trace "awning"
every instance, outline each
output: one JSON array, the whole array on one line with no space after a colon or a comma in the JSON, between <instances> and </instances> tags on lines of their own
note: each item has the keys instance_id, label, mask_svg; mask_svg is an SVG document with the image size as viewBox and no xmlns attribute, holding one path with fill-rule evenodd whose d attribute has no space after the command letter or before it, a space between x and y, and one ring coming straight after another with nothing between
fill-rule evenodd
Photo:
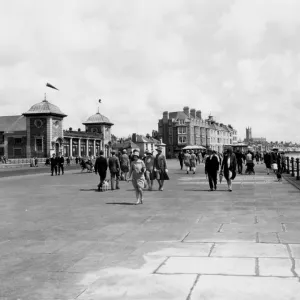
<instances>
[{"instance_id":1,"label":"awning","mask_svg":"<svg viewBox=\"0 0 300 300\"><path fill-rule=\"evenodd\" d=\"M186 150L200 150L207 149L205 147L198 145L191 145L187 146L181 149Z\"/></svg>"}]
</instances>

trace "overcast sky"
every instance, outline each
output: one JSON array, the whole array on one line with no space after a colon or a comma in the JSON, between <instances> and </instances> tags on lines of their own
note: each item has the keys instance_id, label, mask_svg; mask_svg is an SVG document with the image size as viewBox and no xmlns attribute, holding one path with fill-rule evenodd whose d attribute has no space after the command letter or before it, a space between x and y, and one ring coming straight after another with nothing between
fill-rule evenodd
<instances>
[{"instance_id":1,"label":"overcast sky","mask_svg":"<svg viewBox=\"0 0 300 300\"><path fill-rule=\"evenodd\" d=\"M0 0L0 115L22 114L34 104L43 100L45 91L49 101L58 106L68 115L64 123L65 128L72 127L77 129L91 115L97 112L99 98L101 97L100 112L114 122L113 133L120 137L136 132L145 134L157 128L157 123L163 111L181 111L185 105L201 110L205 118L210 112L221 122L233 125L238 131L241 138L245 138L245 127L250 125L254 137L265 137L269 140L300 141L300 17L300 0L294 0L115 0L111 1L91 0L84 1ZM45 87L47 81L61 90L57 91Z\"/></svg>"}]
</instances>

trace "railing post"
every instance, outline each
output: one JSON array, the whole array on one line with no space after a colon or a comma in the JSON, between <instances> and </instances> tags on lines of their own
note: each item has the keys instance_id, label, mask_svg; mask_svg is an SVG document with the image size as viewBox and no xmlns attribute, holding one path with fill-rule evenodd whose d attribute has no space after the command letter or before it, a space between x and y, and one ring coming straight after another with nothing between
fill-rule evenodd
<instances>
[{"instance_id":1,"label":"railing post","mask_svg":"<svg viewBox=\"0 0 300 300\"><path fill-rule=\"evenodd\" d=\"M300 180L299 173L299 158L296 158L296 171L297 173L296 180Z\"/></svg>"},{"instance_id":2,"label":"railing post","mask_svg":"<svg viewBox=\"0 0 300 300\"><path fill-rule=\"evenodd\" d=\"M292 157L291 160L292 169L291 172L292 170L291 175L293 178L295 175L294 162L294 157Z\"/></svg>"},{"instance_id":3,"label":"railing post","mask_svg":"<svg viewBox=\"0 0 300 300\"><path fill-rule=\"evenodd\" d=\"M286 173L289 174L290 174L290 158L288 157L285 159L287 160L286 164L287 168Z\"/></svg>"}]
</instances>

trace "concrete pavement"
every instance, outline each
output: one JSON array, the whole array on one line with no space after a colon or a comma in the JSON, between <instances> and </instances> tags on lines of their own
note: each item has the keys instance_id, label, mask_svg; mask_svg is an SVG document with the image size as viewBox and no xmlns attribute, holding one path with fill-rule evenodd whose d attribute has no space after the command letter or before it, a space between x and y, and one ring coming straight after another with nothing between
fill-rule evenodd
<instances>
[{"instance_id":1,"label":"concrete pavement","mask_svg":"<svg viewBox=\"0 0 300 300\"><path fill-rule=\"evenodd\" d=\"M77 299L81 300L100 299L156 299L200 299L221 300L261 299L284 300L298 299L300 294L300 195L299 190L286 181L278 183L274 175L266 175L262 166L256 166L256 176L238 176L234 182L232 194L227 191L224 181L216 192L209 192L202 163L194 176L179 170L177 161L168 161L171 180L166 183L164 192L157 191L145 192L144 205L135 206L134 192L131 183L121 182L121 190L100 193L96 191L99 176L74 170L69 171L63 176L51 176L44 174L6 178L0 178L0 238L0 300L23 299Z\"/></svg>"}]
</instances>

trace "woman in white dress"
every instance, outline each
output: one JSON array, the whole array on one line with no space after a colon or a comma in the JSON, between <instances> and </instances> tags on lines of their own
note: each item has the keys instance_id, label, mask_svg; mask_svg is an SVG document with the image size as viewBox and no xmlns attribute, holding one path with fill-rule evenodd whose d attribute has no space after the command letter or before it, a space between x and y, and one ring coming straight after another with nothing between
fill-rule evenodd
<instances>
[{"instance_id":1,"label":"woman in white dress","mask_svg":"<svg viewBox=\"0 0 300 300\"><path fill-rule=\"evenodd\" d=\"M132 175L132 183L135 190L137 200L136 205L144 203L143 202L143 189L145 185L145 178L144 174L146 170L145 164L144 164L143 160L139 159L139 153L140 152L136 151L133 154L133 160L130 168L128 182L130 179Z\"/></svg>"}]
</instances>

